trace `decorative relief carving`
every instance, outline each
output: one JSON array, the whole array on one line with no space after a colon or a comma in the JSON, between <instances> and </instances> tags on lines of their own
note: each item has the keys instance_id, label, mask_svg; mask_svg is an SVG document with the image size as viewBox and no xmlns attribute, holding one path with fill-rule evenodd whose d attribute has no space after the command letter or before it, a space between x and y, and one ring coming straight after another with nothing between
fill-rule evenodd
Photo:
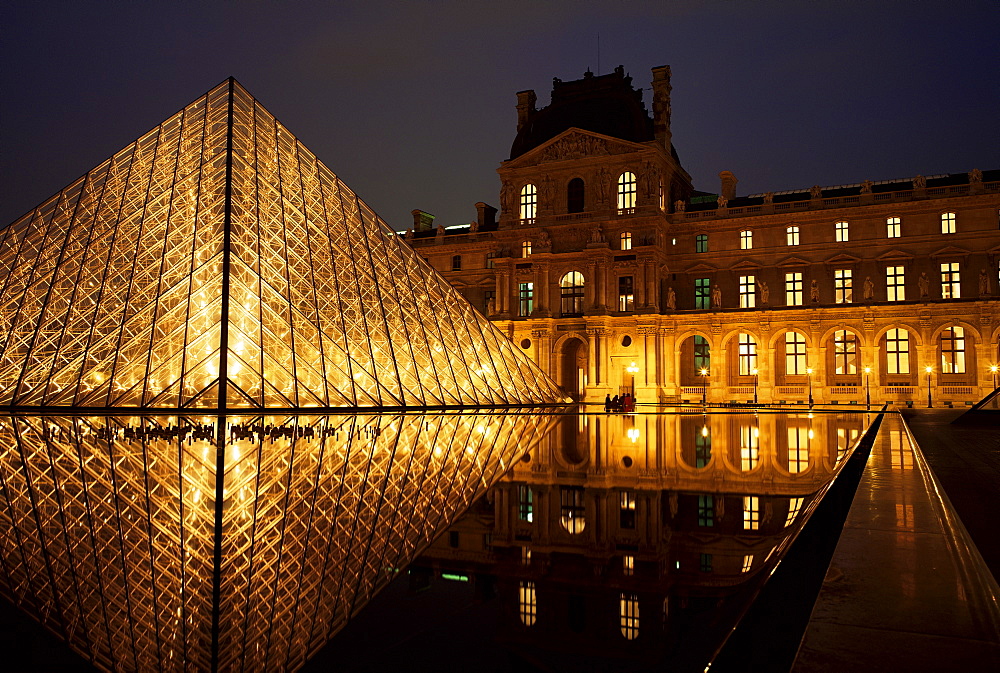
<instances>
[{"instance_id":1,"label":"decorative relief carving","mask_svg":"<svg viewBox=\"0 0 1000 673\"><path fill-rule=\"evenodd\" d=\"M874 331L875 327L875 315L871 313L863 315L863 329L866 331Z\"/></svg>"},{"instance_id":2,"label":"decorative relief carving","mask_svg":"<svg viewBox=\"0 0 1000 673\"><path fill-rule=\"evenodd\" d=\"M550 336L550 331L547 329L538 329L530 331L533 338L538 339L545 338Z\"/></svg>"},{"instance_id":3,"label":"decorative relief carving","mask_svg":"<svg viewBox=\"0 0 1000 673\"><path fill-rule=\"evenodd\" d=\"M919 317L919 323L922 328L927 328L931 326L931 317L929 313L922 313Z\"/></svg>"}]
</instances>

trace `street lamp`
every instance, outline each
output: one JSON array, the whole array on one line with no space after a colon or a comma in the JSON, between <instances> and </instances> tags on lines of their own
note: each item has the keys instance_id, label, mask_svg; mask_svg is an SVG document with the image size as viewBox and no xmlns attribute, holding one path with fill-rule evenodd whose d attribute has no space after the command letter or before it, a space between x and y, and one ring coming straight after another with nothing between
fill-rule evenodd
<instances>
[{"instance_id":1,"label":"street lamp","mask_svg":"<svg viewBox=\"0 0 1000 673\"><path fill-rule=\"evenodd\" d=\"M812 382L811 377L813 373L813 368L807 368L806 371L808 379L809 391L808 402L810 407L812 407L814 403L813 393L812 388Z\"/></svg>"},{"instance_id":2,"label":"street lamp","mask_svg":"<svg viewBox=\"0 0 1000 673\"><path fill-rule=\"evenodd\" d=\"M932 408L932 402L931 379L931 375L933 371L933 366L926 366L925 371L927 375L928 408Z\"/></svg>"},{"instance_id":3,"label":"street lamp","mask_svg":"<svg viewBox=\"0 0 1000 673\"><path fill-rule=\"evenodd\" d=\"M998 388L998 370L1000 370L1000 366L996 365L990 365L990 371L993 376L993 381L994 389Z\"/></svg>"},{"instance_id":4,"label":"street lamp","mask_svg":"<svg viewBox=\"0 0 1000 673\"><path fill-rule=\"evenodd\" d=\"M866 398L866 407L870 409L870 395L869 376L871 372L871 367L864 367L865 378Z\"/></svg>"},{"instance_id":5,"label":"street lamp","mask_svg":"<svg viewBox=\"0 0 1000 673\"><path fill-rule=\"evenodd\" d=\"M754 390L754 395L753 399L755 406L758 402L758 368L754 368L750 371L754 378L754 384L753 382Z\"/></svg>"},{"instance_id":6,"label":"street lamp","mask_svg":"<svg viewBox=\"0 0 1000 673\"><path fill-rule=\"evenodd\" d=\"M709 372L707 368L701 368L700 373L703 378L703 388L702 403L704 407L707 403L707 379Z\"/></svg>"}]
</instances>

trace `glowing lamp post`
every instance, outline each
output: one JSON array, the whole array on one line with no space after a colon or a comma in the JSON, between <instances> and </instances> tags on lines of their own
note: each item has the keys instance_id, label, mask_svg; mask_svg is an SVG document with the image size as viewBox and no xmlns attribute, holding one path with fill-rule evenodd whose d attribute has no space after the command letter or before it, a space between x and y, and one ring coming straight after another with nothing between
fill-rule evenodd
<instances>
[{"instance_id":1,"label":"glowing lamp post","mask_svg":"<svg viewBox=\"0 0 1000 673\"><path fill-rule=\"evenodd\" d=\"M926 366L925 371L927 375L928 408L932 408L932 398L931 381L931 377L933 370L933 366Z\"/></svg>"},{"instance_id":2,"label":"glowing lamp post","mask_svg":"<svg viewBox=\"0 0 1000 673\"><path fill-rule=\"evenodd\" d=\"M808 379L809 392L808 399L808 403L811 408L814 403L812 384L812 380L813 368L807 368L806 371Z\"/></svg>"},{"instance_id":3,"label":"glowing lamp post","mask_svg":"<svg viewBox=\"0 0 1000 673\"><path fill-rule=\"evenodd\" d=\"M753 399L755 406L758 402L758 369L754 368L750 371L754 378L754 384L753 382L754 390L754 395Z\"/></svg>"},{"instance_id":4,"label":"glowing lamp post","mask_svg":"<svg viewBox=\"0 0 1000 673\"><path fill-rule=\"evenodd\" d=\"M998 370L1000 370L1000 366L996 365L990 365L990 370L991 374L992 372L994 389L998 388Z\"/></svg>"},{"instance_id":5,"label":"glowing lamp post","mask_svg":"<svg viewBox=\"0 0 1000 673\"><path fill-rule=\"evenodd\" d=\"M707 403L707 380L709 373L708 368L703 368L700 370L700 374L703 378L703 388L702 403L704 407Z\"/></svg>"},{"instance_id":6,"label":"glowing lamp post","mask_svg":"<svg viewBox=\"0 0 1000 673\"><path fill-rule=\"evenodd\" d=\"M632 378L631 392L633 400L635 396L635 375L638 373L639 369L635 362L631 362L629 366L626 369L627 372L631 374Z\"/></svg>"},{"instance_id":7,"label":"glowing lamp post","mask_svg":"<svg viewBox=\"0 0 1000 673\"><path fill-rule=\"evenodd\" d=\"M864 367L865 378L866 398L866 407L870 408L870 397L869 376L871 372L871 367Z\"/></svg>"}]
</instances>

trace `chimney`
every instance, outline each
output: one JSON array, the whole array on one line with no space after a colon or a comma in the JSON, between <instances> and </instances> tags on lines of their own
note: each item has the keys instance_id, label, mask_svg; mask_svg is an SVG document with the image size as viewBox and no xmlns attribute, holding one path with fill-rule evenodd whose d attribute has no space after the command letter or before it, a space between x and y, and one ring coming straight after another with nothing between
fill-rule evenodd
<instances>
[{"instance_id":1,"label":"chimney","mask_svg":"<svg viewBox=\"0 0 1000 673\"><path fill-rule=\"evenodd\" d=\"M517 129L518 133L530 123L535 111L536 96L534 90L525 90L517 93L517 108L518 116Z\"/></svg>"},{"instance_id":2,"label":"chimney","mask_svg":"<svg viewBox=\"0 0 1000 673\"><path fill-rule=\"evenodd\" d=\"M497 209L483 202L477 202L475 206L477 210L477 221L479 230L483 230L485 228L493 228L496 220Z\"/></svg>"},{"instance_id":3,"label":"chimney","mask_svg":"<svg viewBox=\"0 0 1000 673\"><path fill-rule=\"evenodd\" d=\"M719 175L721 183L721 194L725 199L730 200L735 199L737 179L733 173L729 171L722 171Z\"/></svg>"},{"instance_id":4,"label":"chimney","mask_svg":"<svg viewBox=\"0 0 1000 673\"><path fill-rule=\"evenodd\" d=\"M418 209L411 211L413 218L413 231L418 232L430 230L433 226L433 223L435 216L431 214Z\"/></svg>"},{"instance_id":5,"label":"chimney","mask_svg":"<svg viewBox=\"0 0 1000 673\"><path fill-rule=\"evenodd\" d=\"M670 83L671 71L669 66L660 66L652 69L653 77L652 85L653 91L653 104L654 137L669 153L671 150L671 138L670 119L671 115L670 96L672 87Z\"/></svg>"}]
</instances>

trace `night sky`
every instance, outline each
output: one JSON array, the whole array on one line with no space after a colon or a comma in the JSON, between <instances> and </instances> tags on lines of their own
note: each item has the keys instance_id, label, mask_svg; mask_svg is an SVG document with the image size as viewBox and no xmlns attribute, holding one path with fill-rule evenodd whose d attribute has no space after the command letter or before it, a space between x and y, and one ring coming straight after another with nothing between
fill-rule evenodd
<instances>
[{"instance_id":1,"label":"night sky","mask_svg":"<svg viewBox=\"0 0 1000 673\"><path fill-rule=\"evenodd\" d=\"M552 77L577 80L588 68L603 74L622 63L640 87L649 87L651 67L667 64L673 68L673 142L697 189L717 192L719 170L734 171L741 194L1000 167L1000 2L611 2L563 1L447 2L37 2L5 2L0 13L0 224L13 220L232 74L395 229L406 229L414 207L436 214L440 225L474 220L476 200L498 205L497 165L508 156L516 125L515 91L535 88L539 107L548 103Z\"/></svg>"}]
</instances>

